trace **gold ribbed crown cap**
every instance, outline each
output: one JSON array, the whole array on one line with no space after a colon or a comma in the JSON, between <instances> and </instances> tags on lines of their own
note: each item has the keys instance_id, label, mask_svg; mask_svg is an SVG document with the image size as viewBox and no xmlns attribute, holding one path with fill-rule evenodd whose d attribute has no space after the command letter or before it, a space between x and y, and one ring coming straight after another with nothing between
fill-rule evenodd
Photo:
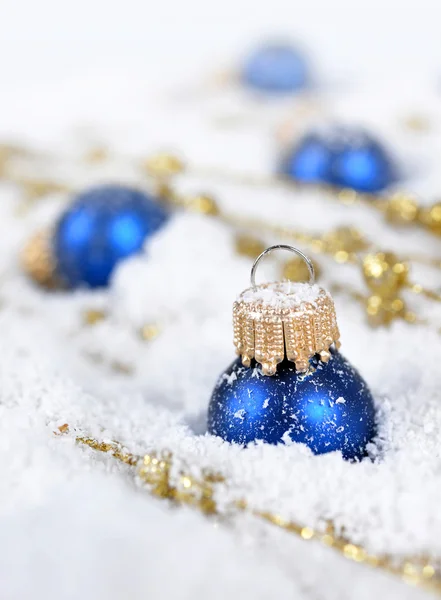
<instances>
[{"instance_id":1,"label":"gold ribbed crown cap","mask_svg":"<svg viewBox=\"0 0 441 600\"><path fill-rule=\"evenodd\" d=\"M326 362L331 358L330 347L334 344L338 349L340 336L337 324L334 302L330 294L325 290L314 283L314 270L312 264L306 256L298 250L290 246L279 245L268 248L255 261L251 274L252 286L241 293L233 306L234 345L245 366L250 366L252 359L261 364L263 373L267 375L274 375L277 369L277 365L285 359L292 361L299 372L307 372L311 358L317 355L321 361ZM310 274L310 283L295 283L287 281L255 285L255 270L260 259L269 252L278 248L287 249L301 256L307 264Z\"/></svg>"}]
</instances>

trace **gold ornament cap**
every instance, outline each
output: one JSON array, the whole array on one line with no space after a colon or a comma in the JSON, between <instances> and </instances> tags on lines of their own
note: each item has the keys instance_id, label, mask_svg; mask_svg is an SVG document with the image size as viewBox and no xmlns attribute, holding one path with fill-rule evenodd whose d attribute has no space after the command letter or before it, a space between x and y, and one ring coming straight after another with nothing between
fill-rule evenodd
<instances>
[{"instance_id":1,"label":"gold ornament cap","mask_svg":"<svg viewBox=\"0 0 441 600\"><path fill-rule=\"evenodd\" d=\"M53 288L57 287L56 267L52 249L52 230L49 229L36 232L29 240L23 249L21 255L21 264L23 269L27 275L40 285L47 288Z\"/></svg>"},{"instance_id":2,"label":"gold ornament cap","mask_svg":"<svg viewBox=\"0 0 441 600\"><path fill-rule=\"evenodd\" d=\"M260 364L265 375L274 375L277 369L277 365L285 359L292 361L299 372L306 372L309 367L309 360L316 355L323 362L328 362L331 356L330 346L340 347L340 335L337 323L334 303L330 294L315 283L314 267L308 257L296 248L286 245L276 245L268 248L257 257L251 271L251 287L242 292L233 305L234 344L237 354L241 356L244 366L249 367L253 358ZM306 263L310 276L309 283L298 283L287 281L255 285L255 274L258 265L263 256L277 249L289 250L302 258Z\"/></svg>"}]
</instances>

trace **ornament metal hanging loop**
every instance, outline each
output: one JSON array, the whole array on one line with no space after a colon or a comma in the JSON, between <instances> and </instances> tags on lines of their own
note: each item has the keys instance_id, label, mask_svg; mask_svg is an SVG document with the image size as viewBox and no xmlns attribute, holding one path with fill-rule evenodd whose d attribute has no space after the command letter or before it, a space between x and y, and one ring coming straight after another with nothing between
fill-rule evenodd
<instances>
[{"instance_id":1,"label":"ornament metal hanging loop","mask_svg":"<svg viewBox=\"0 0 441 600\"><path fill-rule=\"evenodd\" d=\"M311 261L302 251L295 247L288 245L282 244L278 244L269 247L262 252L255 260L252 267L251 271L250 280L252 289L256 289L256 285L255 278L257 268L259 263L264 256L276 250L282 249L287 250L295 254L304 260L309 272L309 284L312 285L315 283L315 273L313 264Z\"/></svg>"}]
</instances>

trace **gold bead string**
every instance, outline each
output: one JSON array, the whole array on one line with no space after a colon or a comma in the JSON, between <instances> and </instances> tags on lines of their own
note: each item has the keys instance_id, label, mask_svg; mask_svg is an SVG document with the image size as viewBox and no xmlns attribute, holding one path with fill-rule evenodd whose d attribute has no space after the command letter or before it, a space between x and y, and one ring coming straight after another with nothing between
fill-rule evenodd
<instances>
[{"instance_id":1,"label":"gold bead string","mask_svg":"<svg viewBox=\"0 0 441 600\"><path fill-rule=\"evenodd\" d=\"M175 475L173 455L167 451L152 451L143 456L130 453L118 442L104 442L88 436L79 435L75 438L77 443L106 454L134 468L134 475L151 495L177 504L190 506L207 516L221 516L216 500L217 485L229 485L223 474L204 469L199 477L193 475L194 469L184 467ZM441 573L438 560L425 556L400 557L386 554L377 555L370 552L360 544L354 544L347 538L337 533L333 523L328 521L324 531L284 518L276 512L258 510L251 507L245 498L234 501L227 511L228 516L245 512L306 541L313 540L333 550L348 560L374 568L398 577L407 584L420 587L441 595ZM69 433L69 426L65 424L59 428L58 435Z\"/></svg>"},{"instance_id":2,"label":"gold bead string","mask_svg":"<svg viewBox=\"0 0 441 600\"><path fill-rule=\"evenodd\" d=\"M323 253L329 255L338 263L356 262L360 261L359 253L365 251L378 251L373 242L369 240L361 231L354 227L338 227L320 236L269 222L265 220L226 213L221 210L214 199L208 196L185 197L176 193L172 186L173 178L177 175L186 172L185 164L175 155L160 154L145 161L142 166L146 173L156 182L158 195L175 206L199 212L211 216L215 216L231 226L273 235L307 245L314 253ZM435 258L422 255L408 255L401 259L408 262L412 261L417 262L441 269L441 256Z\"/></svg>"},{"instance_id":3,"label":"gold bead string","mask_svg":"<svg viewBox=\"0 0 441 600\"><path fill-rule=\"evenodd\" d=\"M177 157L172 155L160 154L141 164L141 168L154 178L159 196L173 206L217 218L225 224L237 230L251 231L286 239L307 247L314 253L327 255L340 264L357 264L362 271L370 292L375 292L371 285L375 278L366 277L365 267L370 258L360 256L366 252L379 256L383 253L355 227L338 227L323 234L317 235L261 220L227 213L221 210L213 198L206 195L199 195L187 197L177 194L171 185L172 177L186 171L184 163ZM391 280L391 289L385 294L371 293L364 302L369 320L372 324L387 324L395 318L403 318L410 323L422 323L412 312L406 310L399 292L405 289L434 301L441 301L441 294L434 290L427 289L418 283L410 281L407 275L398 285ZM0 145L0 173L3 177L21 187L25 195L25 208L35 201L52 193L74 191L67 186L59 182L21 177L8 170L7 165L17 157L25 155L25 150ZM408 274L410 261L422 263L437 268L441 268L441 259L418 255L395 258L393 264L386 266L386 272L390 267L393 271L403 268ZM93 164L104 161L110 156L102 147L89 151L85 159ZM44 284L52 285L52 271L43 265L40 278ZM346 191L344 197L345 202L349 202L350 194ZM250 238L238 252L243 252L243 247L250 243ZM31 245L31 252L35 254L35 245ZM355 300L358 294L350 294ZM407 207L407 214L413 212ZM147 339L152 339L148 332Z\"/></svg>"},{"instance_id":4,"label":"gold bead string","mask_svg":"<svg viewBox=\"0 0 441 600\"><path fill-rule=\"evenodd\" d=\"M307 246L314 252L327 254L339 263L358 262L357 252L376 249L374 245L360 231L353 227L338 227L320 236L260 220L228 214L220 210L216 202L209 196L199 195L189 198L179 196L171 189L170 179L189 170L179 157L168 154L158 154L143 162L140 167L156 180L159 195L176 206L204 214L217 217L232 226L249 230L258 230L264 233L288 239ZM24 149L6 145L0 145L0 177L18 185L24 194L25 206L52 193L66 193L74 191L72 187L56 181L18 176L6 168L10 160L27 153ZM418 262L441 269L441 257L431 257L420 255L408 255L401 260ZM104 161L111 156L102 146L90 150L86 155L85 159L93 164ZM440 295L417 284L413 284L408 287L417 293L421 293L432 299L441 299ZM343 190L341 194L346 204L352 197L352 190ZM256 180L256 185L260 185L264 181ZM394 206L398 198L394 197Z\"/></svg>"},{"instance_id":5,"label":"gold bead string","mask_svg":"<svg viewBox=\"0 0 441 600\"><path fill-rule=\"evenodd\" d=\"M420 205L414 195L401 190L390 195L378 195L358 192L354 190L345 188L338 188L322 184L310 184L294 181L285 176L275 175L262 176L250 175L214 168L203 168L187 164L176 156L161 154L148 159L144 164L145 169L150 173L160 177L169 177L179 174L187 173L206 178L228 180L237 184L258 187L278 186L283 189L292 190L316 189L326 196L334 199L345 205L352 205L356 203L362 203L376 210L382 214L387 222L396 225L411 225L421 227L434 235L441 236L441 201L436 202L428 206Z\"/></svg>"},{"instance_id":6,"label":"gold bead string","mask_svg":"<svg viewBox=\"0 0 441 600\"><path fill-rule=\"evenodd\" d=\"M370 207L378 210L384 215L387 222L397 225L419 225L436 235L441 235L441 201L428 206L420 206L415 198L411 193L399 191L387 196L367 194L344 188L340 189L325 185L305 184L293 181L285 177L275 176L262 177L251 175L245 175L216 168L202 168L187 164L177 156L169 154L158 154L142 162L141 168L154 177L166 181L179 174L188 173L206 177L233 181L239 184L263 187L276 185L285 189L295 190L313 188L347 205L363 202ZM49 194L72 191L70 186L53 180L16 175L10 165L17 158L31 154L26 149L5 144L0 144L0 178L19 185L24 193L26 207L36 200ZM90 164L100 164L112 156L106 148L99 146L88 151L83 159ZM437 266L441 266L441 259L421 259Z\"/></svg>"},{"instance_id":7,"label":"gold bead string","mask_svg":"<svg viewBox=\"0 0 441 600\"><path fill-rule=\"evenodd\" d=\"M330 283L330 291L334 294L340 294L348 296L360 304L365 311L368 322L372 327L387 326L399 319L411 324L418 324L433 325L426 319L419 318L414 311L408 309L407 305L402 296L402 292L411 285L407 280L407 264L399 262L393 253L377 253L368 255L363 259L363 274L365 283L368 289L367 295L344 286L334 283ZM304 262L296 258L292 258L282 264L281 275L283 279L294 280L306 280L308 275ZM321 266L317 261L313 261L316 274L320 278ZM245 253L245 248L241 245L241 251ZM438 325L437 330L441 334L441 329ZM412 290L417 294L417 289ZM439 300L436 296L433 300ZM430 293L427 289L423 291ZM414 288L418 284L413 284Z\"/></svg>"},{"instance_id":8,"label":"gold bead string","mask_svg":"<svg viewBox=\"0 0 441 600\"><path fill-rule=\"evenodd\" d=\"M363 304L369 322L372 326L389 325L394 319L402 319L411 324L427 323L407 308L402 296L404 289L423 296L432 301L441 302L441 294L409 279L410 260L422 262L436 268L441 267L441 258L434 258L417 256L400 258L393 253L382 252L355 227L338 227L321 235L315 235L288 227L271 223L257 218L250 218L223 212L214 199L208 196L184 196L177 193L172 185L172 177L182 171L182 165L178 158L162 154L148 162L147 169L156 182L158 195L166 202L175 207L197 212L216 218L237 231L259 232L263 235L270 235L306 246L314 253L327 255L340 264L348 263L356 265L360 270L369 291L366 298L354 291L349 296ZM239 253L256 256L265 244L253 235L239 233L236 239L236 248Z\"/></svg>"},{"instance_id":9,"label":"gold bead string","mask_svg":"<svg viewBox=\"0 0 441 600\"><path fill-rule=\"evenodd\" d=\"M338 227L322 234L313 234L282 225L276 224L257 218L245 217L240 215L223 212L213 198L207 195L185 196L179 194L174 190L169 182L165 182L160 178L156 179L158 196L163 200L175 207L217 218L226 224L237 230L251 231L274 236L296 242L308 247L314 253L328 255L340 264L361 262L360 252L378 250L373 243L364 236L357 228L345 226ZM441 257L432 258L427 256L417 255L408 255L403 258L404 261L413 261L437 268L441 268Z\"/></svg>"}]
</instances>

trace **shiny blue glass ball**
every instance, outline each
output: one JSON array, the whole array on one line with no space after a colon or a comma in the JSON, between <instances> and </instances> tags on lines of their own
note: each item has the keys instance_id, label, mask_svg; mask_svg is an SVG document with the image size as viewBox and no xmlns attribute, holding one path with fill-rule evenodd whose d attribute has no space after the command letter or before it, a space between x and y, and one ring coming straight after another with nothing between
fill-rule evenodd
<instances>
[{"instance_id":1,"label":"shiny blue glass ball","mask_svg":"<svg viewBox=\"0 0 441 600\"><path fill-rule=\"evenodd\" d=\"M164 224L168 216L164 207L142 191L118 185L103 185L86 191L80 194L63 214L56 224L53 240L53 248L57 271L57 275L66 286L72 288L80 286L99 287L107 285L115 267L120 261L140 251L146 239Z\"/></svg>"},{"instance_id":2,"label":"shiny blue glass ball","mask_svg":"<svg viewBox=\"0 0 441 600\"><path fill-rule=\"evenodd\" d=\"M303 88L307 84L308 76L308 66L304 57L297 49L285 44L270 44L262 47L250 55L244 65L242 70L241 77L244 84L260 92L275 93L290 93L295 92Z\"/></svg>"},{"instance_id":3,"label":"shiny blue glass ball","mask_svg":"<svg viewBox=\"0 0 441 600\"><path fill-rule=\"evenodd\" d=\"M234 361L219 379L212 395L208 412L208 431L227 441L245 445L256 440L261 440L273 444L286 441L288 435L292 441L306 444L316 455L339 450L345 459L360 459L366 455L366 446L375 438L377 430L374 402L368 387L359 374L339 352L333 352L330 362L324 364L315 359L310 360L314 371L308 374L301 374L296 371L293 363L286 360L278 366L275 376L264 376L255 364L249 368L242 366L240 357Z\"/></svg>"},{"instance_id":4,"label":"shiny blue glass ball","mask_svg":"<svg viewBox=\"0 0 441 600\"><path fill-rule=\"evenodd\" d=\"M396 168L393 161L381 143L365 132L356 129L336 128L324 133L311 133L306 135L282 157L281 165L279 170L282 175L300 182L309 183L321 183L367 193L379 193L396 181L397 177Z\"/></svg>"}]
</instances>

